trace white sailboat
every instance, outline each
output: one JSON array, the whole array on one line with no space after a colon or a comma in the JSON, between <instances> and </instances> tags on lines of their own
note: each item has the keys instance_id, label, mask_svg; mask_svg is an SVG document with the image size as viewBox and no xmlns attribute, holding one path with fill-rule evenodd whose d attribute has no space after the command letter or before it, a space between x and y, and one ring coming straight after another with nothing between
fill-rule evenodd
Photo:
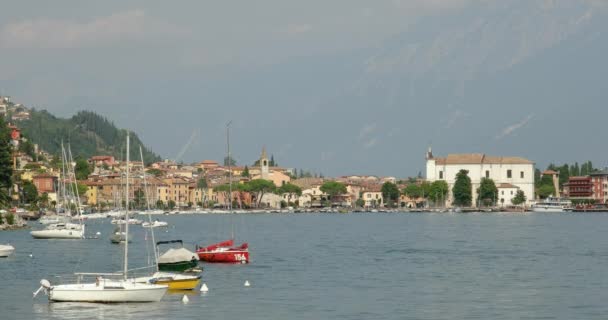
<instances>
[{"instance_id":1,"label":"white sailboat","mask_svg":"<svg viewBox=\"0 0 608 320\"><path fill-rule=\"evenodd\" d=\"M62 154L63 162L69 162L67 173L67 175L64 167L64 179L69 176L71 194L75 197L78 223L62 222L48 224L45 229L32 231L29 233L36 239L84 239L85 235L85 226L83 222L81 209L80 196L78 191L76 178L73 166L71 165L73 161L70 145L68 145L68 154L62 144ZM64 193L65 207L69 208L71 204L64 189Z\"/></svg>"},{"instance_id":2,"label":"white sailboat","mask_svg":"<svg viewBox=\"0 0 608 320\"><path fill-rule=\"evenodd\" d=\"M156 302L160 301L168 289L168 285L161 285L145 283L139 283L132 279L128 279L128 240L124 246L124 267L122 273L77 273L78 279L77 283L67 284L53 285L48 281L44 279L40 282L42 286L34 293L35 297L42 289L46 292L50 301L63 302L90 302L113 303L140 302ZM129 166L127 165L126 174L127 179L126 188L126 205L125 218L128 219L129 211ZM95 276L95 282L80 283L82 279L88 276ZM129 136L127 132L127 164L129 163ZM122 275L122 279L105 279L106 276L114 277ZM128 238L129 230L129 224L125 224L125 232Z\"/></svg>"}]
</instances>

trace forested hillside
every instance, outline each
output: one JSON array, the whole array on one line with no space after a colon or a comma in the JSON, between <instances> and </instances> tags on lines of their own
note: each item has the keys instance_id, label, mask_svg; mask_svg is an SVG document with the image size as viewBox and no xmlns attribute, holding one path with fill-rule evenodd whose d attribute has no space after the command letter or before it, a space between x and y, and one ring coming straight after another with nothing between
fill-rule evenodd
<instances>
[{"instance_id":1,"label":"forested hillside","mask_svg":"<svg viewBox=\"0 0 608 320\"><path fill-rule=\"evenodd\" d=\"M18 126L22 129L24 136L36 143L44 150L52 154L59 154L62 140L65 144L69 143L74 157L81 156L87 158L96 155L111 155L119 159L124 159L124 153L126 142L126 130L118 128L104 117L89 111L81 111L69 119L59 118L44 110L31 109L31 119L18 122ZM139 159L139 146L142 146L143 154L146 164L160 160L160 157L144 146L140 139L135 133L131 133L131 160Z\"/></svg>"}]
</instances>

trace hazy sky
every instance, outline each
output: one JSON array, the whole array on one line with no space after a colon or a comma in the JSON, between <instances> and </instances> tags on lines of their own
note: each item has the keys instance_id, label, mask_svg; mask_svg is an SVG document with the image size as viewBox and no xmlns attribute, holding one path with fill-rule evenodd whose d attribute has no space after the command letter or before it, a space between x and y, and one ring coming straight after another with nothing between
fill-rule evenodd
<instances>
[{"instance_id":1,"label":"hazy sky","mask_svg":"<svg viewBox=\"0 0 608 320\"><path fill-rule=\"evenodd\" d=\"M531 128L544 125L542 120L557 107L542 99L507 113L487 111L494 107L472 93L489 79L504 88L504 81L517 84L532 77L517 70L519 65L542 65L533 60L551 52L563 52L570 41L592 37L605 12L604 1L546 0L523 1L413 0L368 1L358 0L272 1L22 1L1 4L0 18L0 94L12 95L15 101L68 117L79 109L92 109L121 125L136 130L144 141L164 157L192 161L209 158L220 160L225 152L224 123L233 120L234 156L243 164L254 162L264 144L280 164L335 175L359 173L402 176L413 175L423 169L425 148L432 143L437 153L472 152L525 156L539 163L592 160L601 163L607 154L601 151L575 155L538 151L542 138L533 143L517 143L539 135ZM578 107L605 117L608 113L597 104L607 96L599 94ZM593 132L582 129L577 138L591 138ZM590 89L595 94L605 87Z\"/></svg>"}]
</instances>

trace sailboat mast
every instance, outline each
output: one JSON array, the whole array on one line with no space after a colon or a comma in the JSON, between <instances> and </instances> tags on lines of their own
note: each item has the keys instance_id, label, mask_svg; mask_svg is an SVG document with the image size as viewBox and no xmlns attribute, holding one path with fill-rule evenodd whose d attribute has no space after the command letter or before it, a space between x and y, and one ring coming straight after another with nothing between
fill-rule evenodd
<instances>
[{"instance_id":1,"label":"sailboat mast","mask_svg":"<svg viewBox=\"0 0 608 320\"><path fill-rule=\"evenodd\" d=\"M150 226L151 235L152 241L152 249L154 253L154 257L155 261L156 271L159 271L158 262L158 256L156 248L155 234L153 228L153 224L150 212L150 206L148 194L148 188L147 184L146 175L142 149L140 144L139 152L140 150L140 157L142 164L142 170L144 185L145 194L148 213L148 218Z\"/></svg>"},{"instance_id":2,"label":"sailboat mast","mask_svg":"<svg viewBox=\"0 0 608 320\"><path fill-rule=\"evenodd\" d=\"M227 159L229 171L229 195L228 199L229 205L229 212L232 213L232 175L231 164L232 160L230 150L230 126L232 122L233 121L229 121L226 126L227 134ZM231 223L231 239L234 239L234 223ZM233 219L232 216L231 219Z\"/></svg>"},{"instance_id":3,"label":"sailboat mast","mask_svg":"<svg viewBox=\"0 0 608 320\"><path fill-rule=\"evenodd\" d=\"M128 266L128 254L129 232L129 149L130 151L129 144L129 133L127 130L126 151L126 175L125 192L126 202L125 209L126 207L125 216L125 239L124 260L124 280L127 280Z\"/></svg>"}]
</instances>

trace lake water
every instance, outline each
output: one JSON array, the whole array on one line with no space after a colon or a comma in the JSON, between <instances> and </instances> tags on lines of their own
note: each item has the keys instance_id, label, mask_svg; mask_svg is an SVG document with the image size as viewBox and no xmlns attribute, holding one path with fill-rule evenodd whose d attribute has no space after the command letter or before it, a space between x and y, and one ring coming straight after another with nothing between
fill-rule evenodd
<instances>
[{"instance_id":1,"label":"lake water","mask_svg":"<svg viewBox=\"0 0 608 320\"><path fill-rule=\"evenodd\" d=\"M44 293L32 300L32 292L37 289L41 278L53 280L53 275L80 272L108 272L121 270L122 246L110 244L109 235L113 227L107 219L87 222L87 234L102 233L98 240L33 240L28 231L0 232L0 243L9 242L17 248L14 256L0 260L0 319L152 319L161 318L184 319L500 319L606 319L608 315L608 213L583 214L506 214L361 213L357 214L274 214L157 216L170 223L169 229L157 229L157 240L183 239L190 250L197 244L208 244L229 238L234 225L237 240L244 240L250 243L251 263L247 265L204 265L203 280L211 290L207 293L192 292L186 305L181 302L183 294L166 295L161 303L141 304L117 304L49 303ZM133 226L135 240L130 247L131 267L143 266L148 259L142 226ZM248 279L250 287L242 286Z\"/></svg>"}]
</instances>

